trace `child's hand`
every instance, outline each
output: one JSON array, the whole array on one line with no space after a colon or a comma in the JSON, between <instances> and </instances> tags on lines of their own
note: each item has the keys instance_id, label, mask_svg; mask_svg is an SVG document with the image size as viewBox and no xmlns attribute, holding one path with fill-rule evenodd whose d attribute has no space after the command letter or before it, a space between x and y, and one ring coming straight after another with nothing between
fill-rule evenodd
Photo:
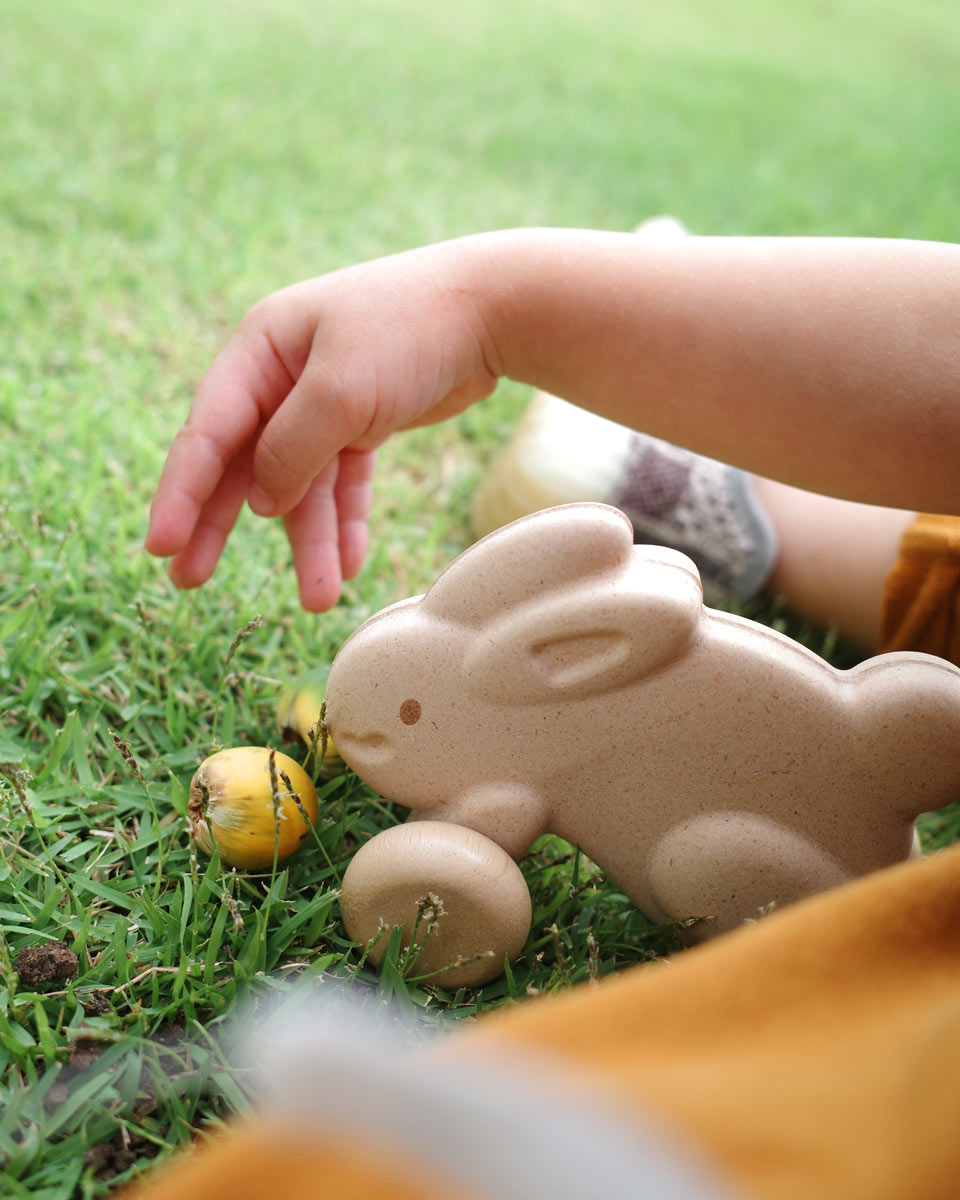
<instances>
[{"instance_id":1,"label":"child's hand","mask_svg":"<svg viewBox=\"0 0 960 1200\"><path fill-rule=\"evenodd\" d=\"M253 307L199 386L189 416L170 449L152 506L146 548L153 554L172 557L168 574L179 587L197 587L210 577L245 499L257 514L283 517L297 572L301 601L308 610L323 611L337 602L342 581L359 571L365 553L375 448L394 431L452 416L492 391L497 379L493 348L466 281L463 250L454 242L351 267L277 292Z\"/></svg>"}]
</instances>

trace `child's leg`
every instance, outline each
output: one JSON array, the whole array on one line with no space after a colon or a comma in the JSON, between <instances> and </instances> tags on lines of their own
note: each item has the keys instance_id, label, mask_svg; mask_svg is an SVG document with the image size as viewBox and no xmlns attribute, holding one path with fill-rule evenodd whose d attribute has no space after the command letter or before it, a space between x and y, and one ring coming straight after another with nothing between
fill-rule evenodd
<instances>
[{"instance_id":1,"label":"child's leg","mask_svg":"<svg viewBox=\"0 0 960 1200\"><path fill-rule=\"evenodd\" d=\"M780 597L800 616L836 631L866 650L877 651L886 574L898 559L901 537L916 514L824 496L740 472L636 433L542 393L534 397L511 441L492 466L475 499L474 520L478 536L529 511L574 500L602 500L623 508L633 520L638 540L672 545L692 555L700 568L708 604L721 603L724 598L747 599L761 589Z\"/></svg>"},{"instance_id":2,"label":"child's leg","mask_svg":"<svg viewBox=\"0 0 960 1200\"><path fill-rule=\"evenodd\" d=\"M897 558L902 535L915 513L856 503L808 492L775 481L755 478L754 493L778 534L779 554L766 588L772 594L781 595L795 613L819 625L836 628L841 634L866 649L878 649L885 577Z\"/></svg>"},{"instance_id":3,"label":"child's leg","mask_svg":"<svg viewBox=\"0 0 960 1200\"><path fill-rule=\"evenodd\" d=\"M764 586L776 559L776 537L770 521L755 497L751 478L747 473L629 429L542 392L536 392L510 440L491 465L473 500L473 529L478 537L531 511L569 502L592 500L610 503L624 511L633 523L636 541L670 546L688 553L700 570L707 604L715 605L729 599L748 600Z\"/></svg>"}]
</instances>

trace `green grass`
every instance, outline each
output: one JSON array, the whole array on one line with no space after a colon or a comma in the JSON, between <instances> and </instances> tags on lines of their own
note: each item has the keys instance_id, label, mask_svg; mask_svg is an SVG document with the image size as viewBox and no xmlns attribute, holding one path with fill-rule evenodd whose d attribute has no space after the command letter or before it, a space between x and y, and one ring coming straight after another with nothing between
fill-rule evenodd
<instances>
[{"instance_id":1,"label":"green grass","mask_svg":"<svg viewBox=\"0 0 960 1200\"><path fill-rule=\"evenodd\" d=\"M674 945L562 844L548 840L523 864L536 904L530 944L508 978L456 996L388 970L379 983L339 925L335 888L352 849L398 817L350 778L329 785L315 844L267 876L239 875L192 853L183 822L186 783L213 742L271 742L278 687L306 664L323 663L370 612L423 588L468 541L468 496L525 397L514 384L449 426L397 438L382 456L369 565L332 614L317 619L300 612L280 530L245 517L211 586L179 596L141 550L147 504L166 448L203 369L247 307L276 286L362 258L478 229L530 223L628 229L645 215L671 210L700 232L956 237L955 9L947 0L851 0L789 8L756 0L686 0L656 7L631 0L492 0L462 9L439 0L248 0L236 5L65 3L7 6L0 48L0 587L0 923L0 1066L5 1074L0 1146L10 1196L97 1196L244 1105L243 1075L225 1065L220 1026L244 996L279 992L304 973L340 972L441 1024L646 959ZM80 960L75 978L29 989L12 968L22 947L63 940ZM925 824L931 846L960 836L960 817L946 812ZM838 663L844 656L819 632L788 626ZM227 660L235 638L258 613L264 620Z\"/></svg>"}]
</instances>

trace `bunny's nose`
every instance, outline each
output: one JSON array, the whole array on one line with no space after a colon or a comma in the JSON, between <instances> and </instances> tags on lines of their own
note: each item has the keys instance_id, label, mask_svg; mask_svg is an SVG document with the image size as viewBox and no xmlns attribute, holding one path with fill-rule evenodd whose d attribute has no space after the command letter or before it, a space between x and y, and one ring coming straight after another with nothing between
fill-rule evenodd
<instances>
[{"instance_id":1,"label":"bunny's nose","mask_svg":"<svg viewBox=\"0 0 960 1200\"><path fill-rule=\"evenodd\" d=\"M394 748L391 742L384 734L378 733L358 734L347 731L338 731L334 738L335 743L342 758L358 774L362 775L362 768L386 763L392 756Z\"/></svg>"}]
</instances>

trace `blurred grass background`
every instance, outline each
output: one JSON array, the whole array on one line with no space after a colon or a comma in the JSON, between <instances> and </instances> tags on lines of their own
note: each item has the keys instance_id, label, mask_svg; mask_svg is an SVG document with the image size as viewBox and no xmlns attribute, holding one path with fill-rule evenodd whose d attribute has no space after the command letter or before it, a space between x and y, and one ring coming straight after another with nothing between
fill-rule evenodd
<instances>
[{"instance_id":1,"label":"blurred grass background","mask_svg":"<svg viewBox=\"0 0 960 1200\"><path fill-rule=\"evenodd\" d=\"M361 259L476 230L525 224L628 229L648 215L671 211L698 233L831 234L957 240L958 114L956 82L960 27L950 0L823 0L789 7L764 0L677 0L669 6L622 0L488 0L462 9L440 0L286 0L128 5L116 0L63 0L55 6L6 4L0 32L0 748L4 821L0 834L0 1060L6 1092L0 1146L10 1196L99 1195L243 1104L242 1088L204 1038L246 988L338 966L367 978L336 920L335 875L304 852L275 879L252 881L191 857L182 822L185 784L209 746L216 711L221 741L271 741L277 687L304 666L325 661L368 613L424 587L469 542L468 501L479 475L523 406L524 389L505 382L493 398L446 426L397 437L381 456L370 562L335 612L319 618L300 613L282 531L245 514L211 586L179 596L141 549L147 507L165 451L204 369L249 306L275 287ZM645 958L668 945L602 883L579 879L579 862L551 844L526 866L537 908L529 950L510 980L458 997L396 979L384 989L416 1008L462 1016ZM349 781L334 788L325 840L342 851L394 818ZM61 940L80 958L75 979L30 990L14 969L21 948ZM957 837L955 816L930 821L930 838ZM257 613L264 621L230 657L235 637ZM833 655L830 635L804 631L814 648ZM114 733L141 767L142 784L118 748Z\"/></svg>"}]
</instances>

